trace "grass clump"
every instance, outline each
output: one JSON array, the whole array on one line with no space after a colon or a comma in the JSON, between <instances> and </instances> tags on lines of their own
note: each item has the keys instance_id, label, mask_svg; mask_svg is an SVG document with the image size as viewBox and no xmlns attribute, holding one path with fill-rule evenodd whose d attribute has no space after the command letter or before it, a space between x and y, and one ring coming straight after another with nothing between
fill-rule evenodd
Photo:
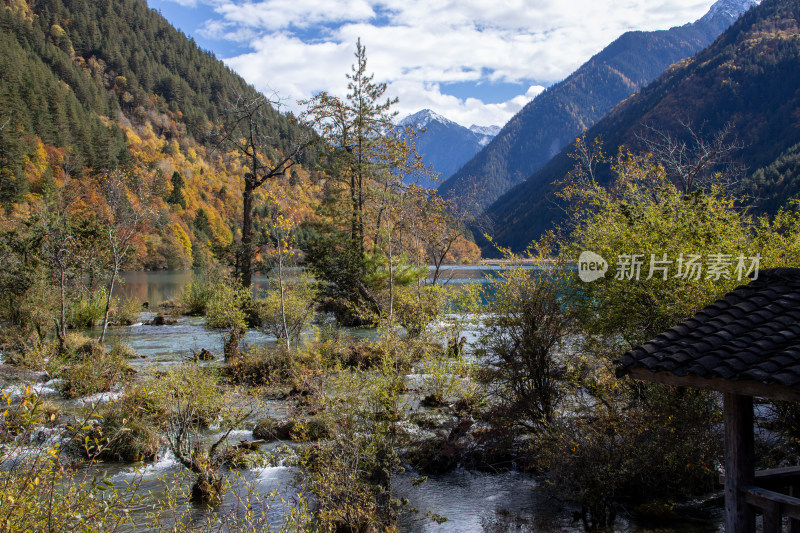
<instances>
[{"instance_id":1,"label":"grass clump","mask_svg":"<svg viewBox=\"0 0 800 533\"><path fill-rule=\"evenodd\" d=\"M99 412L93 423L84 427L75 442L90 458L104 460L130 462L153 460L157 458L161 440L159 430L163 422L158 419L146 389L140 385L126 391L122 397L105 405Z\"/></svg>"},{"instance_id":2,"label":"grass clump","mask_svg":"<svg viewBox=\"0 0 800 533\"><path fill-rule=\"evenodd\" d=\"M140 303L134 298L120 300L114 298L114 304L112 309L113 321L114 325L131 325L138 322L141 309Z\"/></svg>"},{"instance_id":3,"label":"grass clump","mask_svg":"<svg viewBox=\"0 0 800 533\"><path fill-rule=\"evenodd\" d=\"M36 371L44 370L47 366L47 362L53 354L53 346L45 342L35 342L29 345L22 342L17 342L3 353L4 363Z\"/></svg>"},{"instance_id":4,"label":"grass clump","mask_svg":"<svg viewBox=\"0 0 800 533\"><path fill-rule=\"evenodd\" d=\"M7 406L0 414L0 440L7 440L25 433L33 426L40 426L53 427L58 421L62 414L61 408L49 401L42 399L29 389L23 398L17 401L10 401L9 397L4 398Z\"/></svg>"},{"instance_id":5,"label":"grass clump","mask_svg":"<svg viewBox=\"0 0 800 533\"><path fill-rule=\"evenodd\" d=\"M236 383L252 386L278 385L287 383L291 376L291 354L280 345L275 347L265 346L251 348L242 357L232 360L226 368L227 375Z\"/></svg>"},{"instance_id":6,"label":"grass clump","mask_svg":"<svg viewBox=\"0 0 800 533\"><path fill-rule=\"evenodd\" d=\"M168 429L174 406L182 402L191 401L195 408L193 412L194 422L202 427L207 427L220 416L223 410L223 397L218 388L219 383L217 372L187 365L163 372L158 372L132 385L116 400L104 405L94 417L92 423L79 432L75 442L89 457L95 459L130 462L156 460L162 441L161 434Z\"/></svg>"},{"instance_id":7,"label":"grass clump","mask_svg":"<svg viewBox=\"0 0 800 533\"><path fill-rule=\"evenodd\" d=\"M68 398L76 398L111 391L114 387L122 384L129 379L133 371L128 365L126 359L107 351L103 350L95 356L85 357L64 369L60 375L63 380L60 385L62 394Z\"/></svg>"},{"instance_id":8,"label":"grass clump","mask_svg":"<svg viewBox=\"0 0 800 533\"><path fill-rule=\"evenodd\" d=\"M92 339L80 333L68 333L65 338L61 350L61 358L68 361L81 360L89 356L95 356L100 354L104 349L96 339Z\"/></svg>"},{"instance_id":9,"label":"grass clump","mask_svg":"<svg viewBox=\"0 0 800 533\"><path fill-rule=\"evenodd\" d=\"M131 345L126 343L121 342L114 345L111 350L111 355L123 359L130 359L136 357L135 351Z\"/></svg>"},{"instance_id":10,"label":"grass clump","mask_svg":"<svg viewBox=\"0 0 800 533\"><path fill-rule=\"evenodd\" d=\"M76 328L90 328L98 324L104 315L107 296L107 289L102 288L88 295L83 295L76 303L73 308L71 324Z\"/></svg>"},{"instance_id":11,"label":"grass clump","mask_svg":"<svg viewBox=\"0 0 800 533\"><path fill-rule=\"evenodd\" d=\"M65 339L60 354L49 359L48 370L51 376L62 378L60 386L62 394L68 398L75 398L110 391L116 387L128 381L134 372L127 364L127 359L117 350L107 351L98 341L79 334L68 334Z\"/></svg>"}]
</instances>

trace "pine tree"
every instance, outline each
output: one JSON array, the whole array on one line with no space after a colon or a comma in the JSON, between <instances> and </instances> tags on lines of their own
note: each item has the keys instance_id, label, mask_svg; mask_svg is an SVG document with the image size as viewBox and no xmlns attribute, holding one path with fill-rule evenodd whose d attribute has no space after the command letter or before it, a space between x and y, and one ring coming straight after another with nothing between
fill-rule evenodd
<instances>
[{"instance_id":1,"label":"pine tree","mask_svg":"<svg viewBox=\"0 0 800 533\"><path fill-rule=\"evenodd\" d=\"M174 205L179 205L185 209L186 207L186 201L183 193L184 179L178 171L174 171L171 178L172 188L170 195L166 199L167 203Z\"/></svg>"},{"instance_id":2,"label":"pine tree","mask_svg":"<svg viewBox=\"0 0 800 533\"><path fill-rule=\"evenodd\" d=\"M308 259L318 277L327 281L326 290L332 300L347 301L352 309L365 303L376 312L380 312L380 306L365 283L367 271L367 224L369 220L370 240L377 245L384 235L382 227L389 216L386 203L395 195L400 179L408 164L418 161L416 155L396 132L393 122L396 113L391 110L397 99L383 98L387 88L386 83L374 83L372 74L368 74L366 52L359 39L356 44L355 61L348 76L348 94L344 100L323 92L307 102L307 115L317 123L329 150L328 174L332 177L320 215L325 222L317 227L317 235L309 243Z\"/></svg>"}]
</instances>

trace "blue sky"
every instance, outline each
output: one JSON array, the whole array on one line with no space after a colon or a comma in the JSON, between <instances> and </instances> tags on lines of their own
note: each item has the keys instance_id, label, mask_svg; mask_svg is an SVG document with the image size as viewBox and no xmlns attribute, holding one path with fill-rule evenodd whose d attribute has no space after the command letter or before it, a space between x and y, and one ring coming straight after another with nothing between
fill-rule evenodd
<instances>
[{"instance_id":1,"label":"blue sky","mask_svg":"<svg viewBox=\"0 0 800 533\"><path fill-rule=\"evenodd\" d=\"M664 29L699 19L709 8L714 0L249 0L147 0L149 4L203 47L213 52L263 93L279 95L286 109L299 110L296 101L323 90L343 96L357 38L366 46L369 70L375 73L375 79L388 83L388 93L401 99L396 109L404 116L427 107L463 125L501 125L546 87L562 79L625 31Z\"/></svg>"}]
</instances>

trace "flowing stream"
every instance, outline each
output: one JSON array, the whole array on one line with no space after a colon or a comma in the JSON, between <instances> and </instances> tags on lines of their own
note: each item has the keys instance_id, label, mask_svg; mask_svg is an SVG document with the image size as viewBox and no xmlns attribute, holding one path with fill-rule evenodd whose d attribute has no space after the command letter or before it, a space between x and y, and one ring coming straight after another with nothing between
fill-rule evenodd
<instances>
[{"instance_id":1,"label":"flowing stream","mask_svg":"<svg viewBox=\"0 0 800 533\"><path fill-rule=\"evenodd\" d=\"M423 484L412 483L418 474L411 472L398 475L394 483L395 497L407 499L418 512L405 514L400 522L400 530L407 533L452 532L465 533L523 531L551 533L584 531L581 522L575 519L575 509L565 508L562 503L552 500L542 491L534 477L518 472L487 473L458 470L442 475L432 476ZM204 327L204 318L179 317L176 324L160 326L142 325L154 315L145 311L136 325L111 329L111 341L122 340L145 358L131 360L132 366L177 365L203 347L217 354L221 353L223 341L220 333ZM251 485L265 498L276 489L286 501L273 496L268 514L277 524L297 495L294 467L275 466L241 471L241 477L233 481L233 490L228 490L218 514L243 512L237 497ZM176 297L192 276L190 272L136 272L123 274L124 283L119 285L117 295L149 302L152 307ZM139 477L143 480L138 490L143 494L150 490L157 491L164 489L160 478L171 479L183 475L182 467L170 453L163 453L158 461L135 468L125 464L102 464L115 482L129 481ZM679 522L643 523L618 518L613 531L637 533L647 531L708 533L722 531L721 509L713 507L691 514ZM445 267L442 277L453 284L476 282L497 271L491 267ZM55 382L36 382L33 387L49 399L63 404L65 409L76 409L88 403L108 400L114 393L64 402L58 394ZM243 339L244 343L254 345L275 342L274 338L251 329ZM178 494L178 503L199 521L210 511L192 508L183 494ZM3 390L22 393L27 383L22 378L1 383ZM252 432L243 430L232 434L232 442L252 438ZM426 517L426 513L448 518L440 524ZM265 278L255 278L256 291L263 286ZM144 515L146 509L134 509L134 514ZM354 335L369 335L364 331L356 331ZM96 330L86 332L96 336ZM186 487L192 483L187 477Z\"/></svg>"}]
</instances>

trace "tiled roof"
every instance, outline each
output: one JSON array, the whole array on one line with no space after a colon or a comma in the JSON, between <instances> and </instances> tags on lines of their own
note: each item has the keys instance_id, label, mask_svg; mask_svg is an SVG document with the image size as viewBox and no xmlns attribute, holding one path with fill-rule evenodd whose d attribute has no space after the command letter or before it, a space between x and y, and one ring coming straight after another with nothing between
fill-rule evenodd
<instances>
[{"instance_id":1,"label":"tiled roof","mask_svg":"<svg viewBox=\"0 0 800 533\"><path fill-rule=\"evenodd\" d=\"M618 362L617 375L621 376L639 369L670 373L679 378L698 377L708 379L720 379L735 382L758 382L765 385L779 385L800 391L800 268L774 268L761 271L756 279L735 289L691 318L662 333L652 340L627 352Z\"/></svg>"}]
</instances>

